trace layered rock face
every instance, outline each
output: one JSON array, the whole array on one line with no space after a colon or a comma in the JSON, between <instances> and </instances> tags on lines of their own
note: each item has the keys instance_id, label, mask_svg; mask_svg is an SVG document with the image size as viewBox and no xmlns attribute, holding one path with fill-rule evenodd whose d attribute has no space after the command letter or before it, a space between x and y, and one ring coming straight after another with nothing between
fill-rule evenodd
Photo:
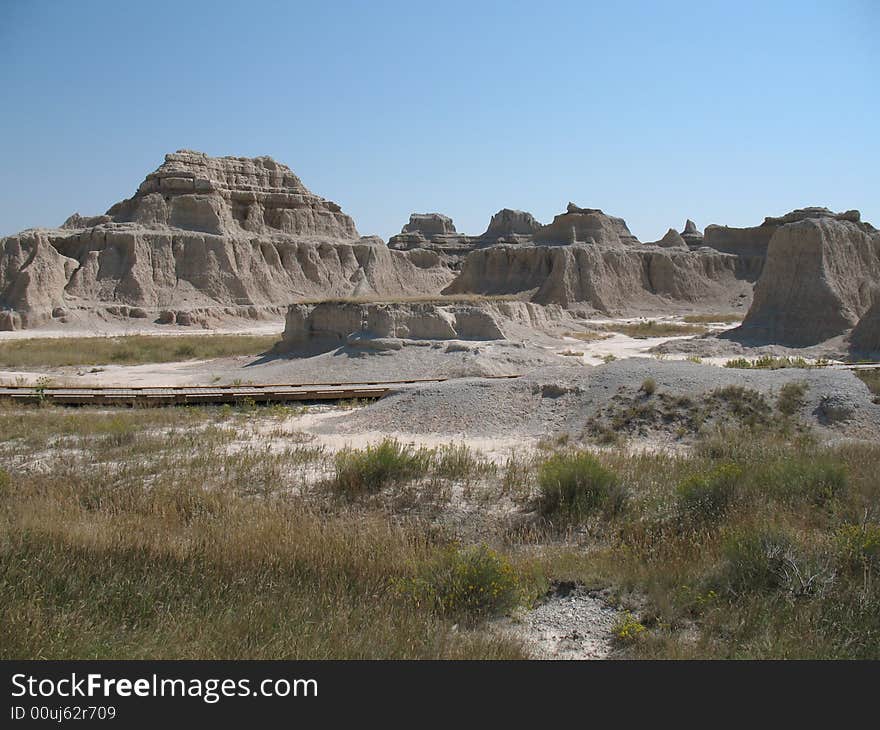
<instances>
[{"instance_id":1,"label":"layered rock face","mask_svg":"<svg viewBox=\"0 0 880 730\"><path fill-rule=\"evenodd\" d=\"M731 337L757 343L773 343L795 346L809 346L842 334L855 326L871 305L871 289L880 279L880 234L871 225L860 222L857 212L834 214L822 209L805 209L777 219L768 219L777 228L769 243L763 271L755 287L753 303L741 326L730 333Z\"/></svg>"},{"instance_id":2,"label":"layered rock face","mask_svg":"<svg viewBox=\"0 0 880 730\"><path fill-rule=\"evenodd\" d=\"M664 236L653 244L665 248L672 248L687 249L688 246L684 238L675 229L670 228Z\"/></svg>"},{"instance_id":3,"label":"layered rock face","mask_svg":"<svg viewBox=\"0 0 880 730\"><path fill-rule=\"evenodd\" d=\"M579 242L618 247L640 243L637 238L630 232L623 219L607 215L598 209L581 208L569 202L565 213L555 216L553 222L546 226L542 226L535 234L535 241L542 243L570 244Z\"/></svg>"},{"instance_id":4,"label":"layered rock face","mask_svg":"<svg viewBox=\"0 0 880 730\"><path fill-rule=\"evenodd\" d=\"M221 235L235 234L243 231L268 234L280 233L305 237L324 237L343 240L359 238L354 223L336 204L311 193L288 167L268 157L248 158L231 157L213 158L199 152L182 150L166 156L165 161L155 172L148 174L134 196L113 206L107 213L115 222L135 222L149 227L166 226Z\"/></svg>"},{"instance_id":5,"label":"layered rock face","mask_svg":"<svg viewBox=\"0 0 880 730\"><path fill-rule=\"evenodd\" d=\"M751 287L746 275L740 268L738 257L727 254L670 249L662 250L640 246L621 247L577 244L568 246L496 246L472 252L466 260L460 274L443 294L516 295L541 304L555 303L565 306L582 304L607 313L635 306L662 305L671 301L731 306L735 300L748 298Z\"/></svg>"},{"instance_id":6,"label":"layered rock face","mask_svg":"<svg viewBox=\"0 0 880 730\"><path fill-rule=\"evenodd\" d=\"M541 225L529 212L504 208L493 215L486 231L480 238L496 241L501 238L513 236L532 236L540 230Z\"/></svg>"},{"instance_id":7,"label":"layered rock face","mask_svg":"<svg viewBox=\"0 0 880 730\"><path fill-rule=\"evenodd\" d=\"M687 219L683 230L681 236L688 246L693 247L698 247L703 245L704 241L704 234L698 230L695 223L691 220Z\"/></svg>"},{"instance_id":8,"label":"layered rock face","mask_svg":"<svg viewBox=\"0 0 880 730\"><path fill-rule=\"evenodd\" d=\"M875 358L880 357L880 286L876 286L872 291L871 297L872 303L852 331L850 339L850 349L853 354L867 356Z\"/></svg>"},{"instance_id":9,"label":"layered rock face","mask_svg":"<svg viewBox=\"0 0 880 730\"><path fill-rule=\"evenodd\" d=\"M260 307L279 307L299 298L379 294L417 294L438 292L453 276L436 255L428 251L392 252L378 238L359 238L353 221L335 204L311 193L287 167L269 158L212 158L200 153L184 151L168 155L159 170L148 175L133 197L111 207L106 215L87 218L75 214L59 229L31 230L0 240L0 326L8 328L41 324L59 312L70 314L137 310L161 321L187 321L173 313L195 310L256 316Z\"/></svg>"},{"instance_id":10,"label":"layered rock face","mask_svg":"<svg viewBox=\"0 0 880 730\"><path fill-rule=\"evenodd\" d=\"M327 302L316 304L292 304L288 309L282 341L277 348L279 352L308 355L344 347L366 350L399 349L409 341L430 340L474 340L483 341L507 339L509 330L518 326L541 330L555 330L560 323L570 323L570 317L559 307L547 307L525 302L446 303L438 302Z\"/></svg>"}]
</instances>

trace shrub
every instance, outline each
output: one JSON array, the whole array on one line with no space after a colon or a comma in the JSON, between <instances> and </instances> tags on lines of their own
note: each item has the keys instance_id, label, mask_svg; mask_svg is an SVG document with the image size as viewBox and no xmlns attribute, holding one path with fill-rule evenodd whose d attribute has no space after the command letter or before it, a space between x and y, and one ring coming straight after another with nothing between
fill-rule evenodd
<instances>
[{"instance_id":1,"label":"shrub","mask_svg":"<svg viewBox=\"0 0 880 730\"><path fill-rule=\"evenodd\" d=\"M566 522L577 523L598 510L605 510L611 513L621 512L626 503L627 495L616 475L604 467L592 456L583 452L553 455L539 466L538 481L540 491L539 510L544 516L559 519Z\"/></svg>"},{"instance_id":2,"label":"shrub","mask_svg":"<svg viewBox=\"0 0 880 730\"><path fill-rule=\"evenodd\" d=\"M676 489L676 508L682 518L701 523L716 521L726 513L734 499L738 482L742 475L742 470L734 464L722 464L709 473L702 475L695 475L679 483Z\"/></svg>"},{"instance_id":3,"label":"shrub","mask_svg":"<svg viewBox=\"0 0 880 730\"><path fill-rule=\"evenodd\" d=\"M465 480L471 477L494 473L496 469L493 463L479 457L466 444L449 444L441 447L436 453L434 471L437 476L453 480Z\"/></svg>"},{"instance_id":4,"label":"shrub","mask_svg":"<svg viewBox=\"0 0 880 730\"><path fill-rule=\"evenodd\" d=\"M847 488L848 482L845 469L841 464L827 458L814 459L804 456L794 456L773 461L758 469L756 476L755 485L769 496L794 504L807 502L817 506L823 506L844 493Z\"/></svg>"},{"instance_id":5,"label":"shrub","mask_svg":"<svg viewBox=\"0 0 880 730\"><path fill-rule=\"evenodd\" d=\"M735 596L753 592L761 593L782 591L788 584L788 569L793 563L793 546L789 537L783 533L773 530L763 529L745 529L731 535L723 544L724 560L715 582L722 593Z\"/></svg>"},{"instance_id":6,"label":"shrub","mask_svg":"<svg viewBox=\"0 0 880 730\"><path fill-rule=\"evenodd\" d=\"M523 601L524 594L514 568L504 556L484 545L463 548L457 545L451 545L440 552L436 558L421 567L416 576L399 582L400 592L416 601L419 605L428 606L441 616L473 622L478 619L502 614L509 611Z\"/></svg>"},{"instance_id":7,"label":"shrub","mask_svg":"<svg viewBox=\"0 0 880 730\"><path fill-rule=\"evenodd\" d=\"M624 612L616 621L612 629L613 636L618 642L627 643L635 640L646 631L646 627L640 622L629 612Z\"/></svg>"},{"instance_id":8,"label":"shrub","mask_svg":"<svg viewBox=\"0 0 880 730\"><path fill-rule=\"evenodd\" d=\"M648 396L653 395L656 391L656 387L657 387L655 379L649 377L644 380L641 386L640 390Z\"/></svg>"},{"instance_id":9,"label":"shrub","mask_svg":"<svg viewBox=\"0 0 880 730\"><path fill-rule=\"evenodd\" d=\"M880 525L871 523L862 525L848 525L841 528L836 535L837 551L838 559L843 568L852 572L870 571L875 573L880 572Z\"/></svg>"},{"instance_id":10,"label":"shrub","mask_svg":"<svg viewBox=\"0 0 880 730\"><path fill-rule=\"evenodd\" d=\"M802 382L790 382L783 385L779 393L777 400L777 409L783 414L787 416L791 416L798 412L805 404L804 396L808 387L806 383Z\"/></svg>"},{"instance_id":11,"label":"shrub","mask_svg":"<svg viewBox=\"0 0 880 730\"><path fill-rule=\"evenodd\" d=\"M389 484L401 484L425 475L430 466L432 453L425 449L416 450L411 446L400 444L396 439L385 439L380 443L360 450L346 449L337 453L335 457L335 479L333 485L336 490L352 498L365 493L374 494Z\"/></svg>"}]
</instances>

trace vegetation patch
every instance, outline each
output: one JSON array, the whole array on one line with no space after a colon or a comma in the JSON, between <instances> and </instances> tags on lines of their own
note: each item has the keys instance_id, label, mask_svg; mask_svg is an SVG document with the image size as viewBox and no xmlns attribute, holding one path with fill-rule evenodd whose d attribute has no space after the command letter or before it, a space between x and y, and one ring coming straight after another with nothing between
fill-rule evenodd
<instances>
[{"instance_id":1,"label":"vegetation patch","mask_svg":"<svg viewBox=\"0 0 880 730\"><path fill-rule=\"evenodd\" d=\"M633 338L642 339L654 337L660 337L705 334L709 329L702 325L685 323L650 320L628 323L617 323L609 324L602 326L606 331L620 333Z\"/></svg>"},{"instance_id":2,"label":"vegetation patch","mask_svg":"<svg viewBox=\"0 0 880 730\"><path fill-rule=\"evenodd\" d=\"M739 358L729 359L723 367L735 369L767 369L772 370L790 368L794 368L807 369L811 368L822 367L828 364L827 360L819 359L810 362L802 357L778 357L766 355L755 359Z\"/></svg>"},{"instance_id":3,"label":"vegetation patch","mask_svg":"<svg viewBox=\"0 0 880 730\"><path fill-rule=\"evenodd\" d=\"M418 449L401 443L394 439L385 439L377 445L370 445L363 449L344 449L335 455L335 476L332 484L334 491L351 498L367 494L375 494L385 487L393 484L398 485L425 476L430 469L433 455L429 449Z\"/></svg>"},{"instance_id":4,"label":"vegetation patch","mask_svg":"<svg viewBox=\"0 0 880 730\"><path fill-rule=\"evenodd\" d=\"M171 362L195 359L211 359L224 357L261 354L269 350L278 340L278 336L232 335L157 335L130 335L117 337L61 338L38 338L0 342L0 366L15 368L79 366L112 364L125 365Z\"/></svg>"},{"instance_id":5,"label":"vegetation patch","mask_svg":"<svg viewBox=\"0 0 880 730\"><path fill-rule=\"evenodd\" d=\"M614 473L604 467L591 455L585 452L571 452L553 455L540 465L538 473L538 483L540 490L538 505L540 513L545 517L566 524L577 524L599 511L618 514L625 507L628 494Z\"/></svg>"},{"instance_id":6,"label":"vegetation patch","mask_svg":"<svg viewBox=\"0 0 880 730\"><path fill-rule=\"evenodd\" d=\"M683 322L694 324L710 324L719 323L730 324L742 321L744 315L736 313L721 313L717 314L699 314L687 315L683 317Z\"/></svg>"}]
</instances>

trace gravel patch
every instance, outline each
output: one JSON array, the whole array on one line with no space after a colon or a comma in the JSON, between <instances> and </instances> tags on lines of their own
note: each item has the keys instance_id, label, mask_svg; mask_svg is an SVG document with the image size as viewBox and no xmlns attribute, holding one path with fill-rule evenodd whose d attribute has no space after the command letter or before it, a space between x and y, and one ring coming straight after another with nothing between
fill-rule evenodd
<instances>
[{"instance_id":1,"label":"gravel patch","mask_svg":"<svg viewBox=\"0 0 880 730\"><path fill-rule=\"evenodd\" d=\"M613 651L612 630L619 614L617 610L606 603L600 593L570 584L560 584L550 593L545 601L532 610L523 614L497 622L496 629L522 642L534 659L557 660L591 660L608 658Z\"/></svg>"},{"instance_id":2,"label":"gravel patch","mask_svg":"<svg viewBox=\"0 0 880 730\"><path fill-rule=\"evenodd\" d=\"M880 406L873 403L866 385L848 371L823 369L739 370L687 362L632 358L595 367L549 367L514 380L465 379L402 389L355 413L323 422L319 428L327 432L348 433L368 430L400 432L490 436L537 436L564 432L580 434L587 420L609 404L620 393L636 395L646 378L654 378L657 392L699 398L716 389L736 385L756 390L773 403L784 383L803 382L807 387L799 415L807 424L830 428L865 439L880 436Z\"/></svg>"}]
</instances>

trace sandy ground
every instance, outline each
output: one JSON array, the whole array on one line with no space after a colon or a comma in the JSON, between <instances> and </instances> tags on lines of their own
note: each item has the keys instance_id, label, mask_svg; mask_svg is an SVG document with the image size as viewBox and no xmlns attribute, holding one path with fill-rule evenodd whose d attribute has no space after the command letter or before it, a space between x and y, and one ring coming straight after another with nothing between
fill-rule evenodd
<instances>
[{"instance_id":1,"label":"sandy ground","mask_svg":"<svg viewBox=\"0 0 880 730\"><path fill-rule=\"evenodd\" d=\"M675 349L677 344L692 341L693 337L659 337L638 339L622 334L613 334L605 339L588 342L565 336L553 337L536 332L534 338L517 341L445 342L431 346L408 346L399 351L374 353L345 349L304 358L247 356L127 366L115 365L0 370L0 384L30 384L47 377L56 385L113 386L121 385L162 387L179 385L249 383L351 382L436 377L452 378L487 375L519 374L554 365L597 365L609 358L622 359L647 356L660 345ZM246 328L209 330L187 327L133 327L125 332L75 331L68 329L42 329L0 333L0 347L4 340L79 336L98 337L144 334L171 336L225 334L280 335L284 324L280 322L251 323ZM602 325L635 322L635 318L591 319L588 324ZM703 357L704 363L722 365L730 358L725 356ZM685 359L690 355L686 352L662 354L667 359ZM682 321L677 317L654 317L658 321ZM461 351L447 352L449 345L462 347ZM718 331L732 326L719 324Z\"/></svg>"}]
</instances>

